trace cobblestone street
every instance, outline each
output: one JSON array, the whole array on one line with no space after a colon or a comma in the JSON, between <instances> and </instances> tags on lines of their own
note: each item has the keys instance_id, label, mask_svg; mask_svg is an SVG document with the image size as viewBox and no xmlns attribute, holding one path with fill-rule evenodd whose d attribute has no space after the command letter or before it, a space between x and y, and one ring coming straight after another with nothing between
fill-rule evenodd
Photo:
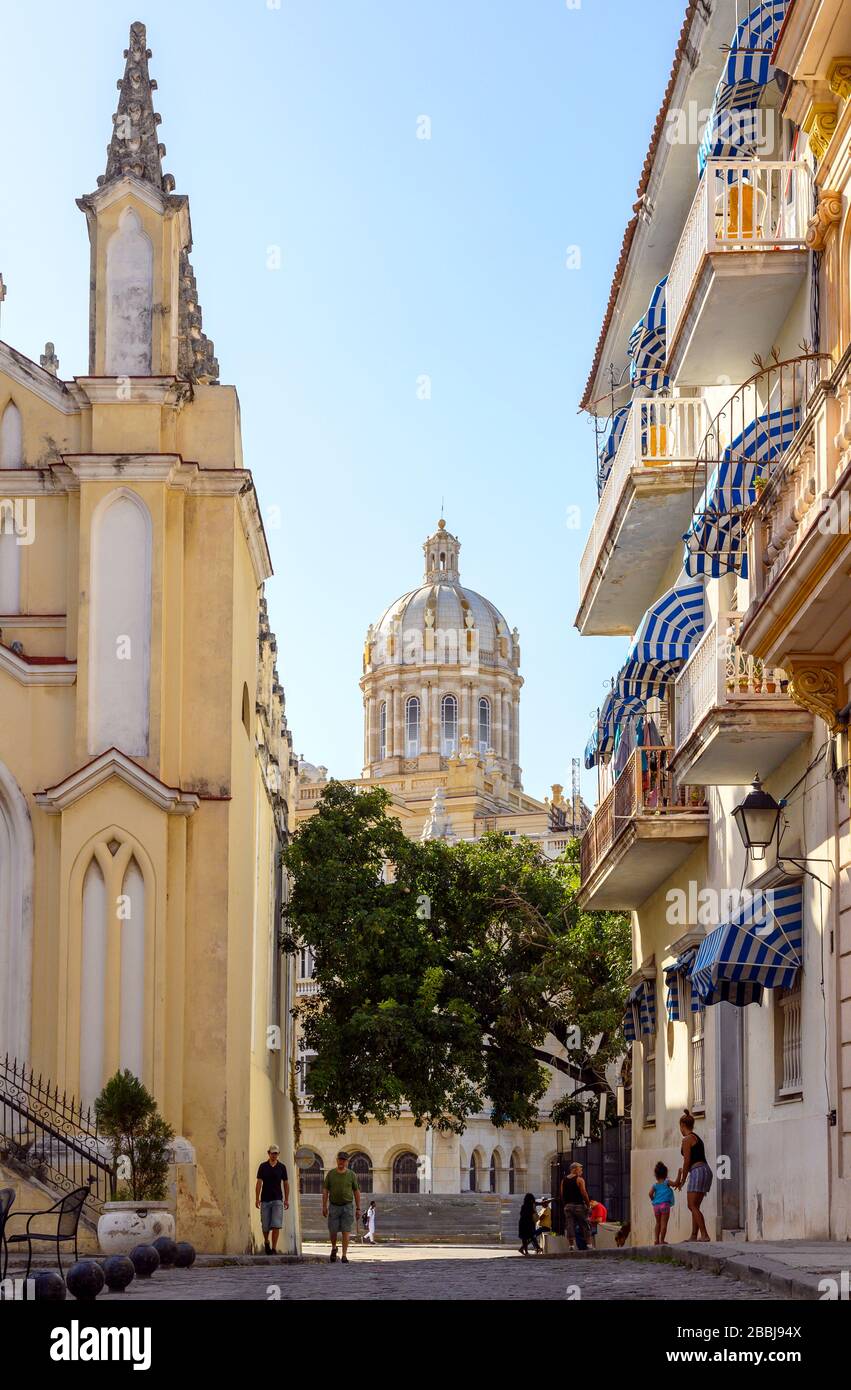
<instances>
[{"instance_id":1,"label":"cobblestone street","mask_svg":"<svg viewBox=\"0 0 851 1390\"><path fill-rule=\"evenodd\" d=\"M355 1247L347 1265L311 1260L303 1264L218 1267L159 1273L149 1282L137 1280L124 1296L109 1296L109 1301L152 1299L255 1300L522 1300L547 1301L577 1298L595 1301L677 1300L778 1301L776 1296L724 1275L624 1258L524 1259L512 1251L478 1248L425 1246L366 1249ZM306 1247L307 1255L319 1248Z\"/></svg>"}]
</instances>

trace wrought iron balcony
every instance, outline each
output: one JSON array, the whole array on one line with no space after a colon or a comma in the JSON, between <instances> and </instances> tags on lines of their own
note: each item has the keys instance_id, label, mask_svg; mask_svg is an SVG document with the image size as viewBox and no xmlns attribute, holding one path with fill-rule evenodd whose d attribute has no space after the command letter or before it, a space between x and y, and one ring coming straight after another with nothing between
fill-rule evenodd
<instances>
[{"instance_id":1,"label":"wrought iron balcony","mask_svg":"<svg viewBox=\"0 0 851 1390\"><path fill-rule=\"evenodd\" d=\"M647 396L633 400L580 563L580 607L575 623L583 634L631 634L656 593L670 562L672 537L684 532L693 508L692 494L695 463L709 418L701 397L671 398Z\"/></svg>"},{"instance_id":2,"label":"wrought iron balcony","mask_svg":"<svg viewBox=\"0 0 851 1390\"><path fill-rule=\"evenodd\" d=\"M746 785L757 767L763 776L776 769L812 731L812 716L794 705L786 693L787 674L745 653L737 642L743 614L722 614L706 632L674 684L675 774L692 785Z\"/></svg>"},{"instance_id":3,"label":"wrought iron balcony","mask_svg":"<svg viewBox=\"0 0 851 1390\"><path fill-rule=\"evenodd\" d=\"M720 374L739 381L748 374L754 351L766 352L773 343L808 267L806 236L813 210L811 174L805 162L743 159L709 159L700 182L673 259L667 285L667 374L678 384L717 380Z\"/></svg>"},{"instance_id":4,"label":"wrought iron balcony","mask_svg":"<svg viewBox=\"0 0 851 1390\"><path fill-rule=\"evenodd\" d=\"M639 907L708 835L708 819L703 790L680 784L670 770L674 749L668 746L636 749L596 811L581 841L581 905L591 909L630 909Z\"/></svg>"}]
</instances>

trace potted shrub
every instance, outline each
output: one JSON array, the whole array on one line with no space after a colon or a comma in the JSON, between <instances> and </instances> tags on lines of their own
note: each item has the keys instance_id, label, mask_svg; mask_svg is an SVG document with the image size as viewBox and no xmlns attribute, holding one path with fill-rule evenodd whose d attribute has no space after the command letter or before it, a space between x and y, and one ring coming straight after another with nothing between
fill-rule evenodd
<instances>
[{"instance_id":1,"label":"potted shrub","mask_svg":"<svg viewBox=\"0 0 851 1390\"><path fill-rule=\"evenodd\" d=\"M105 1204L98 1222L98 1237L101 1250L109 1254L128 1254L137 1244L149 1244L161 1236L175 1237L175 1218L167 1198L169 1154L174 1132L158 1112L155 1100L137 1077L127 1069L116 1073L106 1084L94 1105L100 1133L111 1147L115 1172L117 1176L116 1199Z\"/></svg>"}]
</instances>

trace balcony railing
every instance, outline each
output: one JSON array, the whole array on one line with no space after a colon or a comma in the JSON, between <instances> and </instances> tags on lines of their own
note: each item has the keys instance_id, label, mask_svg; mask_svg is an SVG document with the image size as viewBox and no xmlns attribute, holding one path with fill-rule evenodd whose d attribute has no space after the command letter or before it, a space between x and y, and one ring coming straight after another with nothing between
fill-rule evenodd
<instances>
[{"instance_id":1,"label":"balcony railing","mask_svg":"<svg viewBox=\"0 0 851 1390\"><path fill-rule=\"evenodd\" d=\"M593 816L581 842L581 880L584 885L630 824L639 816L672 816L684 812L693 812L705 803L703 789L679 786L668 768L675 752L672 747L637 748Z\"/></svg>"},{"instance_id":2,"label":"balcony railing","mask_svg":"<svg viewBox=\"0 0 851 1390\"><path fill-rule=\"evenodd\" d=\"M808 222L812 216L810 172L803 162L757 160L709 160L699 185L672 262L667 285L666 303L668 344L673 344L707 255L720 252L769 251L787 249L804 250Z\"/></svg>"},{"instance_id":3,"label":"balcony railing","mask_svg":"<svg viewBox=\"0 0 851 1390\"><path fill-rule=\"evenodd\" d=\"M635 397L608 478L603 488L593 523L580 563L580 595L586 594L627 482L635 469L663 469L672 465L695 463L708 421L704 401L699 397L669 399Z\"/></svg>"},{"instance_id":4,"label":"balcony railing","mask_svg":"<svg viewBox=\"0 0 851 1390\"><path fill-rule=\"evenodd\" d=\"M707 630L675 683L675 745L680 750L710 710L728 703L750 703L777 696L786 692L787 674L778 668L764 667L763 663L742 651L737 641L743 615L739 613L722 614Z\"/></svg>"}]
</instances>

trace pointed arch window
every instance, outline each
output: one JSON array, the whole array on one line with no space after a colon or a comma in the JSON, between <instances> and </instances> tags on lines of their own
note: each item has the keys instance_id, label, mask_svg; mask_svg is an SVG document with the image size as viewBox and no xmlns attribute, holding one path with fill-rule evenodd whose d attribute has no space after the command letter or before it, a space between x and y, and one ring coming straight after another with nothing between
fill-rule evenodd
<instances>
[{"instance_id":1,"label":"pointed arch window","mask_svg":"<svg viewBox=\"0 0 851 1390\"><path fill-rule=\"evenodd\" d=\"M21 469L24 465L22 416L14 401L9 401L0 418L0 469Z\"/></svg>"},{"instance_id":2,"label":"pointed arch window","mask_svg":"<svg viewBox=\"0 0 851 1390\"><path fill-rule=\"evenodd\" d=\"M406 744L406 756L413 759L419 755L420 747L420 700L416 697L411 697L406 701L405 712Z\"/></svg>"},{"instance_id":3,"label":"pointed arch window","mask_svg":"<svg viewBox=\"0 0 851 1390\"><path fill-rule=\"evenodd\" d=\"M479 751L483 753L491 748L491 708L490 701L483 696L478 703L478 743Z\"/></svg>"},{"instance_id":4,"label":"pointed arch window","mask_svg":"<svg viewBox=\"0 0 851 1390\"><path fill-rule=\"evenodd\" d=\"M387 755L387 701L381 701L379 708L378 735L378 761L384 761Z\"/></svg>"},{"instance_id":5,"label":"pointed arch window","mask_svg":"<svg viewBox=\"0 0 851 1390\"><path fill-rule=\"evenodd\" d=\"M450 756L456 752L458 736L458 713L457 700L454 695L445 695L442 700L441 707L441 751L444 756Z\"/></svg>"}]
</instances>

